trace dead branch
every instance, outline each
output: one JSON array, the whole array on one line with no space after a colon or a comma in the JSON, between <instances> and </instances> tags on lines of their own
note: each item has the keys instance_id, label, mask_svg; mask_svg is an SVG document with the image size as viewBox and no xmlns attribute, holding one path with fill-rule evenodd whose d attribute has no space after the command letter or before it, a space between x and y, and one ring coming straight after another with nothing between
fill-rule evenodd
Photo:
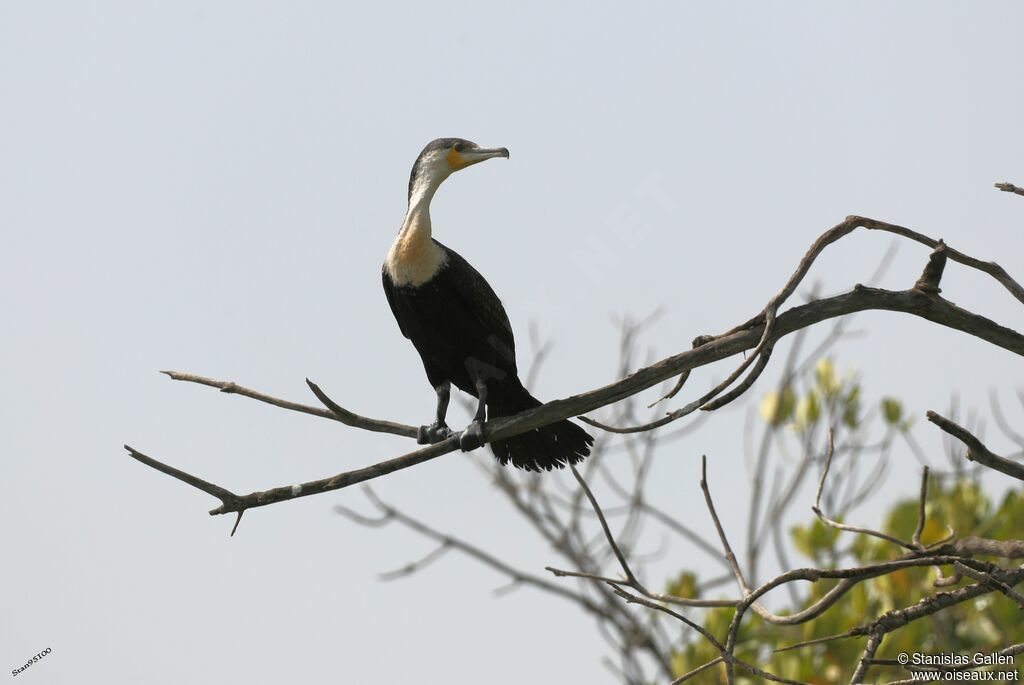
<instances>
[{"instance_id":1,"label":"dead branch","mask_svg":"<svg viewBox=\"0 0 1024 685\"><path fill-rule=\"evenodd\" d=\"M828 435L828 443L824 468L817 489L814 503L812 510L820 521L833 528L844 531L869 535L892 543L909 550L914 550L918 548L913 542L906 542L883 532L861 527L844 524L834 520L825 515L820 508L820 502L825 483L829 472L834 452L833 432L830 428ZM919 525L923 526L923 517Z\"/></svg>"},{"instance_id":2,"label":"dead branch","mask_svg":"<svg viewBox=\"0 0 1024 685\"><path fill-rule=\"evenodd\" d=\"M368 499L380 511L381 519L368 519L346 507L335 506L336 513L365 525L368 520L373 521L372 525L383 525L393 521L438 543L438 547L428 556L406 565L395 571L382 574L388 580L410 574L423 568L426 564L436 560L439 550L456 550L467 556L504 575L517 584L529 585L571 601L578 604L590 613L602 614L602 609L585 596L575 593L545 579L515 568L479 547L437 530L383 501L368 486L364 489Z\"/></svg>"},{"instance_id":3,"label":"dead branch","mask_svg":"<svg viewBox=\"0 0 1024 685\"><path fill-rule=\"evenodd\" d=\"M948 593L938 593L907 609L885 614L875 621L838 635L801 642L782 649L793 649L834 639L869 636L852 681L862 683L869 666L875 663L874 655L885 635L901 627L901 617L926 615L993 590L1001 592L1016 601L1021 596L1012 587L1024 579L1024 570L1017 577L990 564L973 560L973 555L988 555L1015 558L1024 555L1024 541L997 541L971 537L952 542L948 540L926 546L919 540L925 523L925 505L927 498L927 471L923 474L918 507L918 521L912 542L896 541L909 551L898 559L862 567L839 569L801 569L784 573L755 590L750 590L738 566L716 512L707 481L706 459L702 459L701 486L725 556L744 595L742 600L727 603L736 608L725 646L716 640L712 641L720 656L705 667L718 663L724 664L727 682L734 679L734 669L738 667L767 679L775 679L772 674L748 669L734 654L740 621L744 612L750 608L772 623L793 625L811 620L820 615L856 584L906 568L930 566L953 566L958 572L980 580L978 585ZM658 602L676 603L672 599L652 593L640 583L610 529L595 496L586 482L577 472L576 476L582 492L599 518L606 541L623 570L624 578L614 578L594 573L549 569L558 576L570 576L607 584L629 603L641 604L664 615L676 617L677 613ZM841 581L814 604L797 614L776 617L755 601L773 589L798 581L818 582L827 578ZM825 476L834 450L834 440L831 444L825 470L816 495L816 503L820 501ZM711 607L715 604L693 602L684 605ZM854 533L873 534L877 531L854 529ZM679 616L681 622L693 627L693 621ZM695 675L702 669L689 671ZM631 594L627 589L634 590L638 595Z\"/></svg>"},{"instance_id":4,"label":"dead branch","mask_svg":"<svg viewBox=\"0 0 1024 685\"><path fill-rule=\"evenodd\" d=\"M939 249L946 257L991 275L1024 303L1024 290L995 263L978 261L913 230L853 215L817 239L783 289L771 299L762 314L740 326L697 347L641 369L619 381L585 393L547 403L517 415L486 422L484 429L484 442L504 439L617 402L680 374L749 349L755 349L726 380L694 402L636 430L650 430L688 414L699 408L712 409L727 403L749 388L766 364L777 339L824 320L871 309L905 312L967 333L1024 357L1024 336L979 315L960 308L937 295L937 271L934 267L927 287L895 291L857 286L849 293L797 306L779 315L778 310L803 280L817 256L829 245L860 227L890 232ZM236 512L239 519L244 510L348 487L455 451L459 442L455 436L435 445L424 447L380 463L314 481L238 495L125 446L132 458L220 499L222 505L210 511L211 515ZM331 412L331 417L358 428L414 436L414 427L364 417L349 411L334 402L311 381L310 388ZM232 384L177 372L166 372L171 378L204 384L294 411L324 416L319 410ZM753 370L736 388L712 402L753 364Z\"/></svg>"},{"instance_id":5,"label":"dead branch","mask_svg":"<svg viewBox=\"0 0 1024 685\"><path fill-rule=\"evenodd\" d=\"M979 584L986 585L1002 593L1011 599L1024 609L1024 597L1007 584L995 578L989 573L974 569L961 562L956 562L953 566L955 571L962 576L967 576L979 582Z\"/></svg>"},{"instance_id":6,"label":"dead branch","mask_svg":"<svg viewBox=\"0 0 1024 685\"><path fill-rule=\"evenodd\" d=\"M572 577L588 579L606 583L618 590L623 586L631 588L647 599L688 607L723 607L734 606L736 602L725 600L704 600L679 597L650 591L639 581L611 531L603 512L596 498L584 479L574 466L570 466L572 472L600 522L606 540L622 569L625 578L612 578L593 573L564 570L552 567L545 568L557 577Z\"/></svg>"},{"instance_id":7,"label":"dead branch","mask_svg":"<svg viewBox=\"0 0 1024 685\"><path fill-rule=\"evenodd\" d=\"M966 445L968 450L965 456L969 461L976 462L1017 479L1024 480L1024 465L1010 460L995 454L988 449L977 437L961 426L933 411L927 411L928 420Z\"/></svg>"},{"instance_id":8,"label":"dead branch","mask_svg":"<svg viewBox=\"0 0 1024 685\"><path fill-rule=\"evenodd\" d=\"M937 295L930 295L919 290L893 291L856 285L852 292L793 307L777 317L773 329L774 340L825 320L869 310L885 310L909 314L964 332L1020 355L1024 355L1024 336L981 316L960 308ZM596 393L614 393L608 404L632 393L641 391L682 370L691 370L754 347L765 330L765 324L755 319L749 328L739 328L708 341L700 347L663 360L611 386L561 401L568 402L585 398L589 400ZM701 397L655 421L630 427L618 427L615 432L624 433L641 432L661 427L686 416L703 407L720 391L721 384ZM603 405L591 406L589 402L580 404L581 411L588 411ZM542 412L547 406L530 411ZM710 360L704 352L711 352L713 356Z\"/></svg>"},{"instance_id":9,"label":"dead branch","mask_svg":"<svg viewBox=\"0 0 1024 685\"><path fill-rule=\"evenodd\" d=\"M711 400L735 382L757 358L760 362L762 355L769 356L773 329L779 308L791 296L807 274L814 262L827 246L841 239L859 227L890 232L921 243L935 249L945 249L944 243L907 228L859 216L848 216L845 220L819 237L801 260L797 268L781 291L774 296L759 315L743 326L747 326L759 321L765 323L763 333L753 353L746 358L732 374L701 399L691 411L697 408L716 409L734 399L740 393L734 393L704 407ZM953 250L949 250L947 257L988 274L1005 286L1020 302L1024 303L1024 289L1018 284L998 265L993 262L983 262ZM763 372L767 359L756 365L741 386L749 386ZM930 294L936 294L941 273L941 267L929 290ZM686 379L681 377L670 395L679 391ZM697 338L701 342L707 338Z\"/></svg>"},{"instance_id":10,"label":"dead branch","mask_svg":"<svg viewBox=\"0 0 1024 685\"><path fill-rule=\"evenodd\" d=\"M995 183L995 187L1002 191L1016 194L1020 195L1024 195L1024 189L1011 183L1005 182L999 182Z\"/></svg>"},{"instance_id":11,"label":"dead branch","mask_svg":"<svg viewBox=\"0 0 1024 685\"><path fill-rule=\"evenodd\" d=\"M763 326L730 333L704 346L675 355L638 371L622 380L582 394L551 402L511 417L496 419L484 425L485 442L504 439L617 402L676 375L682 369L703 366L753 347L763 330ZM912 290L890 291L859 286L849 293L795 307L777 318L774 333L780 337L822 321L855 312L876 309L909 313L970 334L1024 356L1024 336L976 314L964 310L941 298ZM415 465L457 450L459 440L455 437L364 468L343 472L328 478L227 498L220 497L222 505L209 512L214 515L236 512L339 489ZM152 467L209 493L215 494L195 484L200 479L151 458L139 459L141 452L126 445L131 456ZM669 421L678 418L678 411L669 414ZM651 427L669 422L663 419Z\"/></svg>"},{"instance_id":12,"label":"dead branch","mask_svg":"<svg viewBox=\"0 0 1024 685\"><path fill-rule=\"evenodd\" d=\"M857 584L909 568L934 567L940 575L934 586L947 587L969 577L975 584L927 595L911 606L894 609L840 634L808 640L778 649L782 651L839 639L867 638L850 682L863 683L871 666L892 664L875 656L886 636L910 623L994 591L1024 608L1024 595L1015 588L1024 581L1024 565L1011 569L975 558L1024 559L1024 540L994 540L975 536L922 543L926 523L929 467L923 469L919 493L917 524L909 542L876 530L839 523L823 513L822 498L836 449L831 428L812 510L823 523L839 530L874 537L899 545L905 551L896 558L859 567L793 569L756 586L756 541L748 548L749 575L744 574L719 519L708 484L706 457L702 457L700 486L722 550L720 555L706 540L642 499L655 439L650 431L696 412L719 409L746 393L764 372L780 339L821 322L864 311L882 310L914 315L1024 356L1024 335L943 299L940 284L947 262L953 261L991 276L1022 304L1024 289L998 264L975 259L911 229L853 215L816 238L784 285L756 316L718 336L698 336L690 349L629 373L623 354L622 380L484 424L484 442L502 440L573 416L612 434L645 433L625 444L634 468L632 488L622 487L600 463L599 449L584 466L586 477L570 466L579 488L563 495L543 488L539 479L522 480L493 464L486 468L511 503L575 569L546 568L556 576L581 579L575 590L519 569L475 545L438 530L382 501L366 485L366 494L380 515L372 518L340 506L336 511L365 526L382 526L395 522L434 542L431 552L381 576L389 580L419 572L453 549L509 578L502 592L525 584L573 602L598 619L600 630L619 646L623 666L615 671L631 682L641 682L634 648L647 651L664 674L671 675L664 621L666 616L694 630L718 652L718 656L672 681L679 684L720 663L728 683L734 683L736 668L768 681L798 683L761 669L736 657L740 626L748 610L774 625L796 625L817 619ZM908 290L888 290L856 284L847 294L813 299L782 312L824 249L858 229L887 232L933 249L919 278ZM724 561L740 591L737 599L700 599L653 592L643 584L643 556L635 553L644 515L657 519ZM218 499L222 503L209 514L237 513L232 536L246 510L364 483L458 450L458 435L434 445L419 448L394 458L318 480L240 495L124 446L133 459ZM676 397L694 370L743 352L749 352L722 382L686 405L645 423L617 427L581 415L626 400L623 416L634 424L633 401L637 394L677 377L677 383L655 403ZM309 379L307 383L324 408L278 398L231 382L164 370L171 379L212 387L280 408L336 421L356 428L416 438L418 427L362 416L342 407ZM927 419L967 446L966 459L1024 481L1024 465L993 453L969 430L930 410ZM798 474L787 481L776 475L760 532L778 537L779 522L808 465L820 459L809 450L815 435L808 431ZM828 591L800 611L778 615L765 608L760 599L783 586L796 601L795 583L837 581ZM724 641L672 607L734 609ZM602 474L625 504L604 510L586 480ZM825 496L826 507L840 518L857 495L851 484L844 497ZM756 533L764 465L759 461L751 533ZM583 514L596 516L602 534L584 533ZM611 577L600 572L614 558L623 577ZM789 387L797 346L793 346L782 387ZM996 183L999 190L1024 196L1024 189L1009 183ZM607 519L618 514L625 516L616 537ZM855 473L852 466L840 465L833 480ZM1006 434L1019 438L1000 414L996 418ZM651 610L638 615L619 600ZM1002 651L1008 654L1024 653L1024 646L1014 645ZM622 349L632 351L633 335L625 335ZM534 372L548 347L540 345ZM952 568L952 576L943 577L941 567Z\"/></svg>"},{"instance_id":13,"label":"dead branch","mask_svg":"<svg viewBox=\"0 0 1024 685\"><path fill-rule=\"evenodd\" d=\"M307 405L275 397L240 385L231 381L222 381L192 374L166 370L160 372L173 380L194 383L215 388L226 394L235 394L246 397L278 407L323 418L334 420L356 428L361 428L369 431L390 433L406 437L417 438L417 428L399 423L368 418L349 411L334 404L327 409ZM319 389L307 379L308 383L315 394L319 394Z\"/></svg>"}]
</instances>

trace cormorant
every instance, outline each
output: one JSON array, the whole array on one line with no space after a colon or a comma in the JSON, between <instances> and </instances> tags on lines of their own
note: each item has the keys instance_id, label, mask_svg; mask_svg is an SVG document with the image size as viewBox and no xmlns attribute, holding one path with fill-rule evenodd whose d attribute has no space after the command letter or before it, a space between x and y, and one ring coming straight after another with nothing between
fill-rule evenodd
<instances>
[{"instance_id":1,"label":"cormorant","mask_svg":"<svg viewBox=\"0 0 1024 685\"><path fill-rule=\"evenodd\" d=\"M509 156L507 148L484 148L461 138L440 138L426 145L413 165L408 188L408 207L405 219L383 265L382 278L388 302L404 336L411 340L421 357L428 379L437 394L436 418L433 424L419 428L418 443L436 443L453 435L445 421L452 383L480 400L473 420L458 439L464 452L482 445L482 422L487 418L509 416L542 404L525 389L517 375L513 331L501 302L485 279L461 256L432 238L429 206L438 187L451 173L488 159ZM565 420L505 440L490 442L498 462L529 470L551 469L578 462L589 454L593 438L577 425Z\"/></svg>"}]
</instances>

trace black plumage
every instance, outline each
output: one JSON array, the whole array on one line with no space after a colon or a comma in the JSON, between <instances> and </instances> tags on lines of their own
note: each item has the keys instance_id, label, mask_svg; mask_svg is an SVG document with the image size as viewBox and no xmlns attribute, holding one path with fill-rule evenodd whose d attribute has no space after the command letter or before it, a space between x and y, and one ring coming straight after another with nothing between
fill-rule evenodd
<instances>
[{"instance_id":1,"label":"black plumage","mask_svg":"<svg viewBox=\"0 0 1024 685\"><path fill-rule=\"evenodd\" d=\"M485 417L492 418L511 415L542 404L525 389L518 376L513 331L501 301L481 274L457 253L429 237L429 219L427 215L424 242L417 251L419 255L430 254L437 262L436 270L421 282L396 283L391 254L382 272L383 286L392 311L404 336L411 340L421 357L427 377L439 396L435 425L421 429L421 442L434 442L450 435L445 421L450 383L480 400L474 423L479 437L479 424ZM562 421L490 445L499 462L530 470L558 468L581 460L589 454L593 438L571 421ZM460 139L441 139L426 147L414 168L410 185L410 199L418 176L426 172L420 167L431 146L444 150L461 143L480 148ZM473 449L472 429L463 435L463 449Z\"/></svg>"}]
</instances>

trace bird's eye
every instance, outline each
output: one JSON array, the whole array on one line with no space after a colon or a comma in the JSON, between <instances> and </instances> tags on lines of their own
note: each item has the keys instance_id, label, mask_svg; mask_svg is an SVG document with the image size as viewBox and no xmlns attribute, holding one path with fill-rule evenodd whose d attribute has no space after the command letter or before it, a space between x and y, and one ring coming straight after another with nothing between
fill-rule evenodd
<instances>
[{"instance_id":1,"label":"bird's eye","mask_svg":"<svg viewBox=\"0 0 1024 685\"><path fill-rule=\"evenodd\" d=\"M453 150L457 152L462 152L464 148L464 144L462 142L458 142L453 145Z\"/></svg>"}]
</instances>

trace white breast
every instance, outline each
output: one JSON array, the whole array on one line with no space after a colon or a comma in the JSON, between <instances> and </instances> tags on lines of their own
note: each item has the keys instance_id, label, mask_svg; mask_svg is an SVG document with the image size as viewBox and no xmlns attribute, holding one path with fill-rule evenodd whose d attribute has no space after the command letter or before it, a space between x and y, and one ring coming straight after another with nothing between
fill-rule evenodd
<instances>
[{"instance_id":1,"label":"white breast","mask_svg":"<svg viewBox=\"0 0 1024 685\"><path fill-rule=\"evenodd\" d=\"M385 263L385 268L395 286L420 286L432 279L447 261L447 253L431 240L429 234L424 236L415 231L399 233L389 251Z\"/></svg>"}]
</instances>

